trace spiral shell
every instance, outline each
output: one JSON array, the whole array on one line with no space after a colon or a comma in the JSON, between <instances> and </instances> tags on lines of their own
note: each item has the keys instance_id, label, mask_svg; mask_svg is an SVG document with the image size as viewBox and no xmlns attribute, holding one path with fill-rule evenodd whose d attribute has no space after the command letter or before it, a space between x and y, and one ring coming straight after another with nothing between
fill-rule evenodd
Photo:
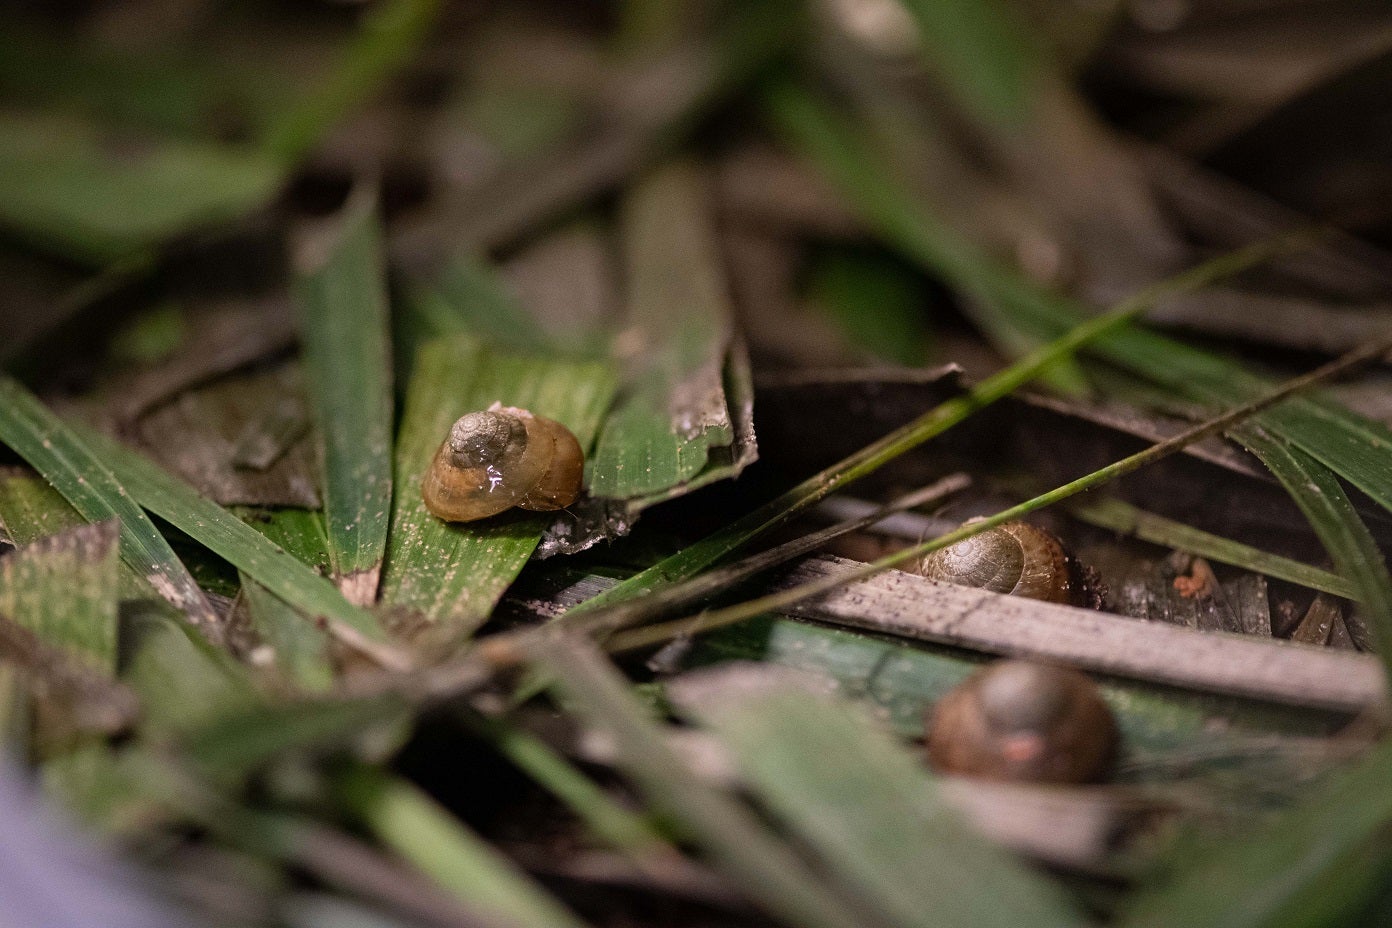
<instances>
[{"instance_id":1,"label":"spiral shell","mask_svg":"<svg viewBox=\"0 0 1392 928\"><path fill-rule=\"evenodd\" d=\"M575 436L561 424L521 409L494 404L490 409L467 414L456 421L434 457L422 481L422 496L429 511L445 521L464 522L486 518L516 507L541 511L560 509L571 504L579 494L583 472L583 452Z\"/></svg>"},{"instance_id":2,"label":"spiral shell","mask_svg":"<svg viewBox=\"0 0 1392 928\"><path fill-rule=\"evenodd\" d=\"M1048 783L1085 783L1103 779L1115 758L1118 736L1114 718L1091 681L1079 672L1047 664L1015 660L999 662L978 672L943 697L934 708L928 721L927 749L931 765L940 772L1009 781Z\"/></svg>"},{"instance_id":3,"label":"spiral shell","mask_svg":"<svg viewBox=\"0 0 1392 928\"><path fill-rule=\"evenodd\" d=\"M929 579L1056 603L1074 603L1078 592L1072 576L1071 560L1059 540L1047 531L1023 522L1007 522L926 556L919 564L919 572Z\"/></svg>"}]
</instances>

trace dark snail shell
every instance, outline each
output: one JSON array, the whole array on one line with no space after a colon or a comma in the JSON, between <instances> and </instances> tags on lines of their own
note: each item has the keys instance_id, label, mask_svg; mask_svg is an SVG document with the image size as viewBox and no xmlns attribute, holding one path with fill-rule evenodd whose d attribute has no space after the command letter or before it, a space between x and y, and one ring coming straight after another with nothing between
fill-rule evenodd
<instances>
[{"instance_id":1,"label":"dark snail shell","mask_svg":"<svg viewBox=\"0 0 1392 928\"><path fill-rule=\"evenodd\" d=\"M939 772L1006 781L1045 783L1082 783L1102 780L1115 758L1118 736L1115 720L1092 682L1081 673L1052 665L1026 661L1001 661L976 673L937 702L930 717L927 745L930 762Z\"/></svg>"},{"instance_id":2,"label":"dark snail shell","mask_svg":"<svg viewBox=\"0 0 1392 928\"><path fill-rule=\"evenodd\" d=\"M555 510L571 504L579 493L583 469L583 454L576 438L563 425L521 409L496 405L486 411L470 413L456 421L432 461L422 481L422 496L429 511L445 521L464 522L487 518L517 506L532 510Z\"/></svg>"},{"instance_id":3,"label":"dark snail shell","mask_svg":"<svg viewBox=\"0 0 1392 928\"><path fill-rule=\"evenodd\" d=\"M1076 602L1079 591L1074 581L1071 560L1059 540L1047 531L1023 522L1007 522L926 556L919 565L919 571L929 579L1056 603Z\"/></svg>"}]
</instances>

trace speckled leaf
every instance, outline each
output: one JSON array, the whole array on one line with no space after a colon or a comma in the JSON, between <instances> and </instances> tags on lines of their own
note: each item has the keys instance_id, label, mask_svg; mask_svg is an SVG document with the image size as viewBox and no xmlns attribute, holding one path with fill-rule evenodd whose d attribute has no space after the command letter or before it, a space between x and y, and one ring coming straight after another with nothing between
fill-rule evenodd
<instances>
[{"instance_id":1,"label":"speckled leaf","mask_svg":"<svg viewBox=\"0 0 1392 928\"><path fill-rule=\"evenodd\" d=\"M35 633L44 642L82 659L84 663L110 676L115 674L118 588L118 524L114 520L88 525L83 525L27 544L24 548L0 560L0 614Z\"/></svg>"}]
</instances>

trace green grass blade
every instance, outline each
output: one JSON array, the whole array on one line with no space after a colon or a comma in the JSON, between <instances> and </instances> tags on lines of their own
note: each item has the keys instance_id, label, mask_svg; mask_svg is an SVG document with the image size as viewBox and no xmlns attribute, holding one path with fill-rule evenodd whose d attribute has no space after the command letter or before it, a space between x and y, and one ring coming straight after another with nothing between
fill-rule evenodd
<instances>
[{"instance_id":1,"label":"green grass blade","mask_svg":"<svg viewBox=\"0 0 1392 928\"><path fill-rule=\"evenodd\" d=\"M8 557L0 558L0 613L35 633L44 642L81 658L84 664L113 677L116 669L119 527L115 520L79 527L31 543Z\"/></svg>"},{"instance_id":2,"label":"green grass blade","mask_svg":"<svg viewBox=\"0 0 1392 928\"><path fill-rule=\"evenodd\" d=\"M1369 924L1356 919L1366 905L1386 887L1387 867L1386 836L1392 825L1392 742L1385 742L1330 787L1247 834L1215 844L1202 853L1191 853L1170 878L1139 891L1128 903L1118 925L1128 928L1158 928L1179 925L1194 928L1311 928L1341 924Z\"/></svg>"},{"instance_id":3,"label":"green grass blade","mask_svg":"<svg viewBox=\"0 0 1392 928\"><path fill-rule=\"evenodd\" d=\"M585 448L589 446L617 385L607 364L574 362L538 357L516 357L491 353L466 336L440 339L421 348L413 373L397 443L395 480L396 492L382 594L384 602L418 611L432 621L446 621L463 632L480 625L524 565L555 515L518 513L473 524L446 524L432 515L423 504L420 487L422 476L453 422L467 412L484 409L496 402L523 408L566 424Z\"/></svg>"},{"instance_id":4,"label":"green grass blade","mask_svg":"<svg viewBox=\"0 0 1392 928\"><path fill-rule=\"evenodd\" d=\"M255 153L207 143L141 138L137 147L115 145L91 126L54 117L8 112L0 116L0 226L73 260L100 266L156 247L171 238L203 226L236 218L270 201L285 180L279 165Z\"/></svg>"},{"instance_id":5,"label":"green grass blade","mask_svg":"<svg viewBox=\"0 0 1392 928\"><path fill-rule=\"evenodd\" d=\"M1083 919L1058 889L977 835L943 804L922 764L864 714L817 691L817 681L746 665L699 678L676 681L668 690L681 710L711 731L728 748L738 772L764 806L819 854L833 873L897 925L925 928L970 928L1080 925Z\"/></svg>"},{"instance_id":6,"label":"green grass blade","mask_svg":"<svg viewBox=\"0 0 1392 928\"><path fill-rule=\"evenodd\" d=\"M294 163L311 150L331 128L358 106L366 102L401 65L406 62L427 34L441 5L439 0L390 0L368 10L358 32L327 79L274 120L261 140L261 148L279 163Z\"/></svg>"},{"instance_id":7,"label":"green grass blade","mask_svg":"<svg viewBox=\"0 0 1392 928\"><path fill-rule=\"evenodd\" d=\"M1138 508L1117 498L1095 498L1073 503L1069 507L1070 514L1087 523L1136 537L1145 541L1178 549L1209 559L1347 598L1359 598L1358 589L1348 580L1338 575L1295 560L1276 555Z\"/></svg>"},{"instance_id":8,"label":"green grass blade","mask_svg":"<svg viewBox=\"0 0 1392 928\"><path fill-rule=\"evenodd\" d=\"M571 809L593 835L623 853L640 869L659 871L679 861L676 851L661 837L648 819L618 803L583 772L539 738L519 728L502 723L481 723L480 727L504 757Z\"/></svg>"},{"instance_id":9,"label":"green grass blade","mask_svg":"<svg viewBox=\"0 0 1392 928\"><path fill-rule=\"evenodd\" d=\"M386 634L372 614L348 602L333 584L232 514L138 453L89 429L83 435L102 455L131 499L166 520L309 617L322 617L341 641L392 662L384 645Z\"/></svg>"},{"instance_id":10,"label":"green grass blade","mask_svg":"<svg viewBox=\"0 0 1392 928\"><path fill-rule=\"evenodd\" d=\"M865 918L832 892L788 846L771 834L747 809L688 770L667 744L660 728L646 717L630 691L626 680L590 642L564 635L547 635L536 639L530 652L537 668L551 681L563 699L587 724L613 738L620 766L654 806L673 816L702 851L736 885L763 909L791 924L813 928L865 928L882 923Z\"/></svg>"},{"instance_id":11,"label":"green grass blade","mask_svg":"<svg viewBox=\"0 0 1392 928\"><path fill-rule=\"evenodd\" d=\"M139 695L143 713L142 725L164 732L180 732L197 729L229 712L242 710L260 701L243 665L237 664L229 655L186 631L161 604L141 603L130 617L123 616L122 666L119 677Z\"/></svg>"},{"instance_id":12,"label":"green grass blade","mask_svg":"<svg viewBox=\"0 0 1392 928\"><path fill-rule=\"evenodd\" d=\"M992 0L905 0L903 5L917 21L925 57L935 74L945 81L969 109L979 117L998 124L1018 124L1026 117L1042 63L1039 49L1030 43L1027 31L1012 17L1017 8Z\"/></svg>"},{"instance_id":13,"label":"green grass blade","mask_svg":"<svg viewBox=\"0 0 1392 928\"><path fill-rule=\"evenodd\" d=\"M1361 612L1366 618L1376 640L1379 654L1392 678L1392 580L1381 552L1367 528L1357 514L1338 480L1330 470L1305 452L1275 439L1263 429L1251 425L1234 430L1234 436L1262 460L1300 508L1329 554L1339 574L1351 582L1357 591Z\"/></svg>"},{"instance_id":14,"label":"green grass blade","mask_svg":"<svg viewBox=\"0 0 1392 928\"><path fill-rule=\"evenodd\" d=\"M411 784L362 768L342 778L339 798L388 846L480 914L496 917L501 923L529 928L582 928L583 923L520 871L514 865Z\"/></svg>"},{"instance_id":15,"label":"green grass blade","mask_svg":"<svg viewBox=\"0 0 1392 928\"><path fill-rule=\"evenodd\" d=\"M333 574L348 600L362 606L375 601L381 565L385 552L391 501L392 389L387 296L382 238L374 197L353 200L332 226L305 249L295 289L310 390L319 426L326 531Z\"/></svg>"},{"instance_id":16,"label":"green grass blade","mask_svg":"<svg viewBox=\"0 0 1392 928\"><path fill-rule=\"evenodd\" d=\"M694 165L680 164L660 170L638 184L622 205L628 283L628 334L635 340L625 394L607 419L591 461L591 492L600 497L628 499L654 495L692 480L705 468L713 448L731 445L735 437L721 376L732 336L731 312L722 275L709 193L702 174Z\"/></svg>"},{"instance_id":17,"label":"green grass blade","mask_svg":"<svg viewBox=\"0 0 1392 928\"><path fill-rule=\"evenodd\" d=\"M120 556L129 566L212 640L221 641L221 625L203 593L163 537L102 460L89 449L89 445L13 378L0 374L0 440L32 465L86 520L95 522L117 517L121 521Z\"/></svg>"}]
</instances>

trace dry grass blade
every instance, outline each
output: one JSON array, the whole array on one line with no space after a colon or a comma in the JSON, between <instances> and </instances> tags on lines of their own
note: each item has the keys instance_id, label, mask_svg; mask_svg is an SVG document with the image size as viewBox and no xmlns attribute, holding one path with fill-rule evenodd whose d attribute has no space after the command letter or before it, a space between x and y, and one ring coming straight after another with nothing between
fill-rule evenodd
<instances>
[{"instance_id":1,"label":"dry grass blade","mask_svg":"<svg viewBox=\"0 0 1392 928\"><path fill-rule=\"evenodd\" d=\"M221 641L221 625L203 593L148 517L144 514L123 485L86 443L16 380L0 374L0 440L25 458L88 521L121 520L120 554L127 564L213 641Z\"/></svg>"},{"instance_id":2,"label":"dry grass blade","mask_svg":"<svg viewBox=\"0 0 1392 928\"><path fill-rule=\"evenodd\" d=\"M322 478L328 546L334 577L350 602L363 606L374 603L386 544L391 502L392 389L386 278L375 192L365 191L351 200L334 223L302 246L296 292L302 319L301 335L322 445Z\"/></svg>"}]
</instances>

